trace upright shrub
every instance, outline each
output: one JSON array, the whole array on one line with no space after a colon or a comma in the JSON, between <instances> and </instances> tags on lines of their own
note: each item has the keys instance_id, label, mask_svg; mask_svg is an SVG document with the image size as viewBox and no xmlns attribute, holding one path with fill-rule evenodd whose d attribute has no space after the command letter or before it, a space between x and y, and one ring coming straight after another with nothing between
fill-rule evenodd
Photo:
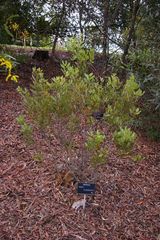
<instances>
[{"instance_id":1,"label":"upright shrub","mask_svg":"<svg viewBox=\"0 0 160 240\"><path fill-rule=\"evenodd\" d=\"M108 153L106 149L103 145L104 145L105 137L105 135L101 132L97 130L96 132L89 132L87 140L85 144L86 147L90 153L91 157L90 156L91 163L95 166L99 164L105 163L106 162L106 158Z\"/></svg>"},{"instance_id":2,"label":"upright shrub","mask_svg":"<svg viewBox=\"0 0 160 240\"><path fill-rule=\"evenodd\" d=\"M158 135L160 132L159 117L160 119L160 54L158 50L157 52L157 47L158 46L154 47L155 42L157 45L160 42L156 41L154 41L156 42L151 41L148 46L148 41L142 41L138 48L134 52L130 52L129 59L130 57L130 66L132 71L135 75L139 82L141 86L141 87L145 92L141 102L141 106L142 112L140 118L141 116L141 123L142 121L141 128L146 132L147 136L151 138L156 140ZM141 35L141 32L139 36L140 40L144 40ZM155 37L154 33L151 37Z\"/></svg>"},{"instance_id":3,"label":"upright shrub","mask_svg":"<svg viewBox=\"0 0 160 240\"><path fill-rule=\"evenodd\" d=\"M126 127L124 128L120 128L120 130L115 131L113 136L114 138L114 140L117 146L122 150L126 152L129 152L132 148L134 144L136 138L136 134L132 131L131 130L131 129Z\"/></svg>"},{"instance_id":4,"label":"upright shrub","mask_svg":"<svg viewBox=\"0 0 160 240\"><path fill-rule=\"evenodd\" d=\"M52 94L52 84L49 83L44 77L44 75L41 69L39 69L33 68L33 72L32 76L33 78L33 82L30 87L30 90L21 88L22 87L18 87L18 91L21 95L23 98L24 104L28 113L35 123L42 129L43 129L50 125L52 116L52 114L54 111L55 104L54 98Z\"/></svg>"},{"instance_id":5,"label":"upright shrub","mask_svg":"<svg viewBox=\"0 0 160 240\"><path fill-rule=\"evenodd\" d=\"M98 84L93 74L87 72L87 63L93 58L92 54L93 50L87 50L83 48L82 44L77 41L72 41L73 45L74 46L70 45L69 49L73 51L73 57L76 61L77 65L73 65L67 62L63 62L61 66L63 71L63 76L54 77L51 82L44 78L42 70L33 68L33 83L30 88L30 90L18 88L19 93L22 95L26 108L29 114L36 123L42 128L49 125L53 117L56 116L63 118L65 117L69 123L78 114L82 114L87 110L90 114L92 110L99 107L103 94L103 90L102 85ZM76 49L80 49L80 53L77 53ZM82 69L85 71L81 74ZM85 64L85 70L83 67Z\"/></svg>"},{"instance_id":6,"label":"upright shrub","mask_svg":"<svg viewBox=\"0 0 160 240\"><path fill-rule=\"evenodd\" d=\"M35 123L42 129L50 126L53 120L58 120L59 123L56 129L54 129L56 135L61 140L66 140L64 134L67 134L67 141L61 141L62 144L72 147L73 135L77 128L80 133L83 131L81 121L82 118L89 119L94 111L98 110L102 104L106 103L106 110L105 117L106 121L115 126L117 130L114 134L114 139L117 146L128 151L131 149L137 136L127 127L132 119L136 117L141 112L136 106L138 100L143 94L135 80L133 74L123 86L116 75L112 75L109 79L107 85L104 87L98 83L95 77L92 73L88 73L87 69L89 63L93 61L93 50L85 49L81 42L73 40L69 47L73 54L72 58L75 62L62 62L61 68L62 66L63 75L55 77L49 81L45 79L41 69L33 69L33 82L29 90L27 89L17 88L23 98L26 109L28 113ZM101 132L97 130L96 132L90 132L85 145L89 153L91 162L94 166L105 162L108 152L105 146L105 135ZM82 163L84 161L82 151L80 150Z\"/></svg>"},{"instance_id":7,"label":"upright shrub","mask_svg":"<svg viewBox=\"0 0 160 240\"><path fill-rule=\"evenodd\" d=\"M131 75L129 79L128 78L126 82L123 86L119 79L116 75L112 75L109 79L107 85L107 95L106 99L107 103L107 107L105 116L107 121L111 124L119 128L120 127L127 126L136 116L140 114L140 110L139 109L136 105L139 99L143 94L143 93L135 79L133 75Z\"/></svg>"},{"instance_id":8,"label":"upright shrub","mask_svg":"<svg viewBox=\"0 0 160 240\"><path fill-rule=\"evenodd\" d=\"M94 109L98 108L102 100L103 93L103 89L101 85L97 83L95 78L93 74L92 73L88 74L86 73L82 78L78 67L74 67L69 63L64 62L62 65L64 76L54 78L53 81L52 85L55 90L55 98L56 114L60 115L61 116L66 116L70 117L72 114L83 113L87 108L88 112L90 112Z\"/></svg>"},{"instance_id":9,"label":"upright shrub","mask_svg":"<svg viewBox=\"0 0 160 240\"><path fill-rule=\"evenodd\" d=\"M32 120L42 129L43 129L50 125L53 119L58 119L60 127L58 127L54 130L56 135L57 130L58 132L57 137L62 140L62 144L67 145L64 139L63 130L68 130L72 134L67 134L67 140L70 144L73 140L73 133L78 126L80 127L79 130L83 130L80 124L81 115L82 116L87 113L86 118L90 118L92 111L98 109L104 97L104 90L102 86L97 82L95 77L92 73L88 73L87 69L89 62L93 61L93 50L88 50L84 48L81 42L74 40L70 46L69 44L69 49L73 54L74 63L72 64L68 62L63 62L61 66L64 75L53 78L50 82L45 78L41 69L33 69L33 82L31 85L30 90L21 88L19 86L18 90L22 97L27 111ZM102 148L95 146L95 150L91 152L97 155L93 156L92 157L93 162L101 162L104 158L104 153ZM94 141L100 137L102 137L102 141L104 136L98 132L97 132L95 136L92 136ZM94 151L97 150L98 152Z\"/></svg>"},{"instance_id":10,"label":"upright shrub","mask_svg":"<svg viewBox=\"0 0 160 240\"><path fill-rule=\"evenodd\" d=\"M79 68L79 73L82 77L86 74L88 69L88 65L94 61L94 49L89 49L85 48L84 44L83 43L80 39L71 38L71 39L67 44L67 49L72 52L73 56L72 55L72 60L76 62Z\"/></svg>"}]
</instances>

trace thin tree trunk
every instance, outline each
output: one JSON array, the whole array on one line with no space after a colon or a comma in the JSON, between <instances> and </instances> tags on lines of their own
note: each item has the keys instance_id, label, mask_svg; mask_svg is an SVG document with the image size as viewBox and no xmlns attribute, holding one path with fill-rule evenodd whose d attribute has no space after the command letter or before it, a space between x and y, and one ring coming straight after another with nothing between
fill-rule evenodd
<instances>
[{"instance_id":1,"label":"thin tree trunk","mask_svg":"<svg viewBox=\"0 0 160 240\"><path fill-rule=\"evenodd\" d=\"M84 35L83 30L82 22L83 12L83 1L79 2L81 1L78 1L79 9L79 24L80 32L82 40L83 40L83 36L84 38L83 34Z\"/></svg>"},{"instance_id":2,"label":"thin tree trunk","mask_svg":"<svg viewBox=\"0 0 160 240\"><path fill-rule=\"evenodd\" d=\"M137 0L133 6L132 16L131 21L130 27L127 40L126 45L125 45L123 54L122 59L122 61L125 65L127 60L126 58L128 54L129 48L132 40L134 36L135 26L136 21L137 13L139 9L140 4L140 0Z\"/></svg>"},{"instance_id":3,"label":"thin tree trunk","mask_svg":"<svg viewBox=\"0 0 160 240\"><path fill-rule=\"evenodd\" d=\"M59 28L56 32L55 37L53 42L52 51L52 55L54 56L57 43L59 35Z\"/></svg>"},{"instance_id":4,"label":"thin tree trunk","mask_svg":"<svg viewBox=\"0 0 160 240\"><path fill-rule=\"evenodd\" d=\"M63 19L65 12L65 0L63 2L62 10L60 15L58 24L57 25L55 36L53 43L52 52L52 56L54 56L55 52L56 46L60 32L60 30Z\"/></svg>"},{"instance_id":5,"label":"thin tree trunk","mask_svg":"<svg viewBox=\"0 0 160 240\"><path fill-rule=\"evenodd\" d=\"M107 71L109 58L109 39L108 35L109 25L109 0L105 0L104 2L104 6L103 19L104 20L103 25L103 44L102 42L103 48L103 56L105 63L105 72Z\"/></svg>"},{"instance_id":6,"label":"thin tree trunk","mask_svg":"<svg viewBox=\"0 0 160 240\"><path fill-rule=\"evenodd\" d=\"M129 50L132 40L134 40L135 34L135 26L137 14L138 11L140 6L140 0L136 0L135 3L132 1L132 7L131 5L132 13L130 25L128 36L126 43L126 45L124 47L124 51L122 57L123 68L120 74L120 76L119 76L122 82L125 82L127 77L126 74L127 76L126 67L127 61L127 57Z\"/></svg>"}]
</instances>

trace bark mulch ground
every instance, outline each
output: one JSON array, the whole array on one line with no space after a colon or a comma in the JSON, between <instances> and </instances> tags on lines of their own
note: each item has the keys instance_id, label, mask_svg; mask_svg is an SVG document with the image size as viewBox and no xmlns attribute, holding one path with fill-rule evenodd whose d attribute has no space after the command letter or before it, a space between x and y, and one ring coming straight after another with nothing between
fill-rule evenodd
<instances>
[{"instance_id":1,"label":"bark mulch ground","mask_svg":"<svg viewBox=\"0 0 160 240\"><path fill-rule=\"evenodd\" d=\"M36 138L38 143L37 149L45 154L42 162L38 162L34 157L34 147L26 145L20 133L19 127L16 121L16 117L23 112L23 108L21 100L16 90L16 85L13 83L7 83L1 80L0 83L0 240L93 240L156 240L160 239L160 223L159 219L160 207L159 173L160 145L152 142L139 136L138 142L136 148L137 153L142 153L144 157L143 161L135 162L128 156L120 156L116 151L111 139L111 134L108 127L102 122L100 126L105 132L108 137L106 142L110 155L105 165L101 166L96 169L96 193L94 197L88 197L85 210L76 211L71 207L74 201L84 198L82 196L78 196L76 190L76 186L65 187L56 184L56 177L57 166L61 164L68 164L67 154L53 133L50 138L44 138L37 132ZM24 85L31 80L31 66L20 68L21 72L21 77L20 84ZM83 177L79 176L80 181L89 181L92 170L87 164ZM56 69L56 64L51 70ZM76 172L76 160L74 168Z\"/></svg>"}]
</instances>

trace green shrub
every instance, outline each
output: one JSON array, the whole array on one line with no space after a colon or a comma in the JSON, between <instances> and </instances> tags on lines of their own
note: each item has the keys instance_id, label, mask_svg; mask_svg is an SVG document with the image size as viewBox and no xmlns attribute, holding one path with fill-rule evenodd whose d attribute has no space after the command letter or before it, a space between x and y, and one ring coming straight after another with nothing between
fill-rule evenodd
<instances>
[{"instance_id":1,"label":"green shrub","mask_svg":"<svg viewBox=\"0 0 160 240\"><path fill-rule=\"evenodd\" d=\"M143 127L143 131L145 131L146 132L148 136L152 138L152 132L151 128L148 132L148 125L155 130L153 130L156 139L157 132L159 131L159 122L155 125L155 118L156 120L157 116L159 121L160 112L160 53L153 45L158 43L157 41L155 42L151 41L149 45L150 46L145 45L149 43L142 41L142 45L139 45L139 48L138 48L129 54L130 62L130 67L132 71L136 77L141 87L145 92L141 102L141 107L142 111L141 115L143 126L147 127ZM147 122L146 119L146 115L147 117ZM154 135L153 138L154 140Z\"/></svg>"},{"instance_id":2,"label":"green shrub","mask_svg":"<svg viewBox=\"0 0 160 240\"><path fill-rule=\"evenodd\" d=\"M107 86L103 87L97 81L93 74L87 72L88 64L93 61L93 50L89 51L83 45L75 39L69 47L70 50L73 54L74 63L63 62L61 66L63 71L63 76L58 76L49 81L45 79L42 70L33 68L33 83L30 88L30 90L27 89L17 88L22 97L27 111L30 116L37 125L42 129L49 127L54 119L59 121L58 127L55 130L55 134L60 140L63 145L66 145L69 150L67 154L71 153L70 148L74 149L73 134L76 129L82 131L81 117L86 120L90 119L93 111L99 110L100 106L106 104L107 106L105 117L108 122L116 126L119 130L114 133L114 138L117 145L122 149L127 151L131 149L134 143L136 136L130 129L126 127L130 121L134 119L140 112L136 106L138 99L142 96L142 92L132 75L123 86L117 77L114 75L109 78ZM95 132L90 132L85 145L91 157L91 162L94 166L105 162L108 152L104 145L105 145L105 135L98 130Z\"/></svg>"},{"instance_id":3,"label":"green shrub","mask_svg":"<svg viewBox=\"0 0 160 240\"><path fill-rule=\"evenodd\" d=\"M71 38L71 39L67 44L67 49L73 53L72 60L76 62L78 66L80 75L82 77L87 73L88 67L88 65L94 61L94 49L89 49L85 48L83 42L79 39Z\"/></svg>"},{"instance_id":4,"label":"green shrub","mask_svg":"<svg viewBox=\"0 0 160 240\"><path fill-rule=\"evenodd\" d=\"M92 131L88 134L88 138L86 143L86 147L91 151L94 151L100 149L101 144L103 143L105 139L105 135L99 131L97 130L96 132L92 132Z\"/></svg>"},{"instance_id":5,"label":"green shrub","mask_svg":"<svg viewBox=\"0 0 160 240\"><path fill-rule=\"evenodd\" d=\"M106 148L102 148L100 149L96 152L94 152L96 153L92 155L91 159L91 163L93 166L102 165L100 164L105 164L107 160L108 152Z\"/></svg>"},{"instance_id":6,"label":"green shrub","mask_svg":"<svg viewBox=\"0 0 160 240\"><path fill-rule=\"evenodd\" d=\"M130 151L132 148L135 142L136 138L136 134L132 131L131 130L131 129L126 127L124 128L120 128L120 130L114 132L113 136L115 143L117 146L118 147L122 150L126 152Z\"/></svg>"},{"instance_id":7,"label":"green shrub","mask_svg":"<svg viewBox=\"0 0 160 240\"><path fill-rule=\"evenodd\" d=\"M132 74L130 77L123 86L119 79L116 75L112 75L109 79L107 85L107 90L106 88L107 94L106 100L107 104L107 107L105 116L106 120L107 121L111 124L119 128L119 127L123 127L129 124L136 116L140 114L140 110L139 109L136 105L139 99L143 94L139 86L136 82L134 77Z\"/></svg>"},{"instance_id":8,"label":"green shrub","mask_svg":"<svg viewBox=\"0 0 160 240\"><path fill-rule=\"evenodd\" d=\"M42 128L49 126L53 117L56 116L67 119L69 125L71 126L71 122L72 118L75 118L73 122L78 123L75 117L78 113L82 114L87 111L90 113L93 109L98 108L102 100L103 93L103 89L101 85L97 83L95 78L93 74L84 72L82 77L81 70L82 64L86 65L85 64L92 59L92 54L87 50L83 49L81 43L74 41L73 47L69 49L76 55L75 58L79 63L78 67L67 62L63 62L61 66L63 71L63 76L54 77L51 82L45 79L42 70L33 68L33 83L30 88L30 91L26 89L18 88L19 93L22 95L26 108L29 114L36 123ZM80 57L75 50L77 45L77 49L82 49ZM72 128L74 127L72 123Z\"/></svg>"},{"instance_id":9,"label":"green shrub","mask_svg":"<svg viewBox=\"0 0 160 240\"><path fill-rule=\"evenodd\" d=\"M34 67L33 72L33 83L30 87L30 90L26 89L27 88L23 89L20 87L18 87L18 92L20 93L23 98L24 103L27 111L32 119L36 122L41 129L43 129L50 125L53 111L55 107L54 102L55 104L54 98L52 94L52 86L44 77L43 73L41 69L35 69Z\"/></svg>"},{"instance_id":10,"label":"green shrub","mask_svg":"<svg viewBox=\"0 0 160 240\"><path fill-rule=\"evenodd\" d=\"M50 82L44 78L42 70L33 68L33 83L30 88L30 90L27 89L17 88L23 99L24 104L28 113L34 122L42 129L49 127L54 119L58 119L59 123L58 127L55 130L55 134L60 140L63 145L67 145L67 147L70 151L70 147L74 148L73 136L73 132L79 127L81 128L80 122L81 116L89 119L93 110L98 110L103 100L104 96L104 90L102 86L97 82L95 76L91 73L87 73L87 67L89 62L93 61L93 50L88 50L83 47L82 43L77 41L73 41L73 45L68 47L73 54L73 60L77 62L72 64L68 62L62 62L62 66L63 76L58 76L52 79ZM97 163L102 162L105 158L104 153L104 149L96 147L97 152L93 151L92 160ZM97 131L97 141L99 137L103 137ZM84 116L87 112L87 116ZM65 134L67 135L67 140L65 135Z\"/></svg>"},{"instance_id":11,"label":"green shrub","mask_svg":"<svg viewBox=\"0 0 160 240\"><path fill-rule=\"evenodd\" d=\"M95 166L99 164L101 164L105 163L108 152L107 151L103 146L105 139L105 135L99 131L97 130L98 131L94 132L91 131L88 136L87 140L85 144L86 148L88 149L91 154L91 163Z\"/></svg>"},{"instance_id":12,"label":"green shrub","mask_svg":"<svg viewBox=\"0 0 160 240\"><path fill-rule=\"evenodd\" d=\"M91 74L87 74L82 78L79 77L79 73L78 68L72 68L71 72L71 67L68 63L67 65L63 65L63 69L65 68L64 72L64 76L55 78L52 85L55 90L56 112L59 115L64 116L68 116L74 113L74 114L81 113L87 109L91 112L94 109L98 108L101 102L102 101L101 96L103 96L103 89L96 81L95 77ZM68 71L69 68L69 73Z\"/></svg>"}]
</instances>

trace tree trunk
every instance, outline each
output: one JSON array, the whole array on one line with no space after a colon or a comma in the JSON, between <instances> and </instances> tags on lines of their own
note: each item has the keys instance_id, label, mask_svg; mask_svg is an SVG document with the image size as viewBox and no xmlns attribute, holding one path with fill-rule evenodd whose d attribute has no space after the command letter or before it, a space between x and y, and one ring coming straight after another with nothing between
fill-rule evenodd
<instances>
[{"instance_id":1,"label":"tree trunk","mask_svg":"<svg viewBox=\"0 0 160 240\"><path fill-rule=\"evenodd\" d=\"M129 50L132 40L134 40L135 34L135 26L137 14L138 11L140 6L140 0L136 0L135 3L132 1L132 5L131 7L132 9L132 13L130 25L128 36L126 43L126 45L124 47L124 51L122 57L123 68L120 74L120 78L122 82L125 82L127 77L126 67L127 61L127 57Z\"/></svg>"},{"instance_id":2,"label":"tree trunk","mask_svg":"<svg viewBox=\"0 0 160 240\"><path fill-rule=\"evenodd\" d=\"M135 30L135 25L136 21L137 13L139 9L140 0L137 0L133 6L132 16L131 20L130 27L127 40L126 45L125 45L123 54L122 59L122 61L125 65L127 61L127 59L126 58L128 54L129 48L132 40L134 36Z\"/></svg>"},{"instance_id":3,"label":"tree trunk","mask_svg":"<svg viewBox=\"0 0 160 240\"><path fill-rule=\"evenodd\" d=\"M56 30L55 37L53 43L52 52L52 56L54 56L57 42L58 40L58 38L60 34L60 30L63 19L65 12L65 0L63 0L63 4L61 13L59 19Z\"/></svg>"},{"instance_id":4,"label":"tree trunk","mask_svg":"<svg viewBox=\"0 0 160 240\"><path fill-rule=\"evenodd\" d=\"M103 21L103 41L102 45L103 49L103 56L105 63L105 72L107 71L109 58L109 39L108 35L109 25L109 0L105 0L104 3Z\"/></svg>"},{"instance_id":5,"label":"tree trunk","mask_svg":"<svg viewBox=\"0 0 160 240\"><path fill-rule=\"evenodd\" d=\"M56 32L55 37L53 42L52 51L52 55L54 56L57 43L59 35L59 28Z\"/></svg>"},{"instance_id":6,"label":"tree trunk","mask_svg":"<svg viewBox=\"0 0 160 240\"><path fill-rule=\"evenodd\" d=\"M81 37L81 38L83 42L83 36L84 38L83 34L84 36L82 23L83 11L83 3L84 5L83 1L78 1L79 11L79 25Z\"/></svg>"}]
</instances>

